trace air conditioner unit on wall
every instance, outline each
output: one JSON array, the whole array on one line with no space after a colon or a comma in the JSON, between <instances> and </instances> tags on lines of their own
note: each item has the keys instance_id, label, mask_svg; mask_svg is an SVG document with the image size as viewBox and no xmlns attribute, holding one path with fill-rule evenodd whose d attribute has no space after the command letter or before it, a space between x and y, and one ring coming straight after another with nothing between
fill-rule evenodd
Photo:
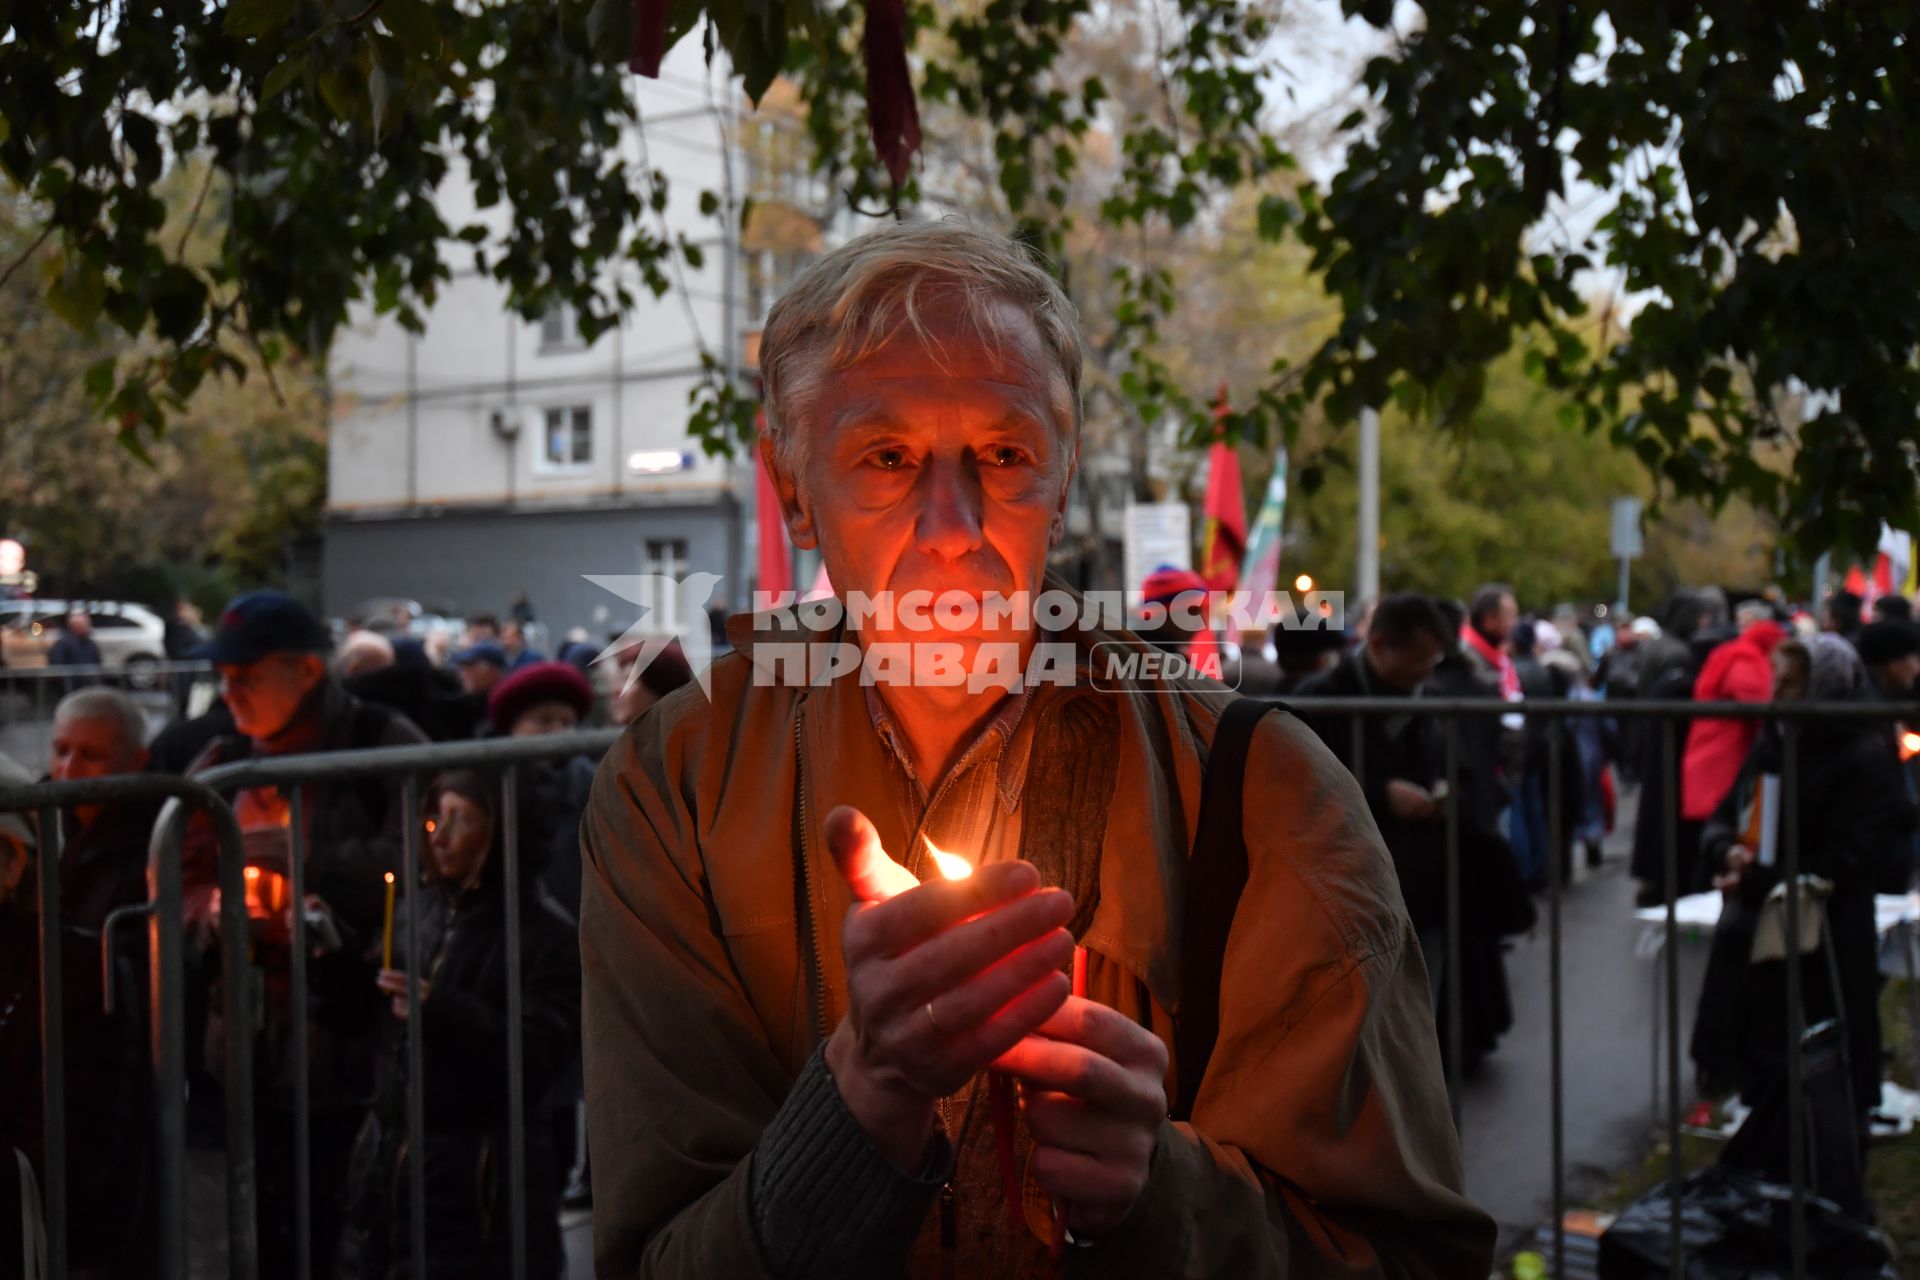
<instances>
[{"instance_id":1,"label":"air conditioner unit on wall","mask_svg":"<svg viewBox=\"0 0 1920 1280\"><path fill-rule=\"evenodd\" d=\"M489 413L489 423L494 433L502 439L510 441L517 438L521 430L521 416L517 409L510 406L504 409L496 408Z\"/></svg>"}]
</instances>

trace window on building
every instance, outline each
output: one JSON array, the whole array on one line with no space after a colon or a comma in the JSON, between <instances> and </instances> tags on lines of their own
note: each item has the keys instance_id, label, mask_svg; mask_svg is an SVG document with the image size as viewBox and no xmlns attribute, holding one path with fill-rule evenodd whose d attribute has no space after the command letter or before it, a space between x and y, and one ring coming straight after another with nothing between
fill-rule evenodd
<instances>
[{"instance_id":1,"label":"window on building","mask_svg":"<svg viewBox=\"0 0 1920 1280\"><path fill-rule=\"evenodd\" d=\"M590 465L593 459L593 432L591 406L564 406L545 409L541 459L544 466L554 469L569 469Z\"/></svg>"},{"instance_id":2,"label":"window on building","mask_svg":"<svg viewBox=\"0 0 1920 1280\"><path fill-rule=\"evenodd\" d=\"M647 539L644 544L645 560L644 573L660 575L677 579L691 568L688 558L688 544L686 539Z\"/></svg>"},{"instance_id":3,"label":"window on building","mask_svg":"<svg viewBox=\"0 0 1920 1280\"><path fill-rule=\"evenodd\" d=\"M643 546L643 573L657 575L677 581L691 569L688 553L688 543L684 538L644 539ZM676 591L662 592L664 598L647 601L658 611L651 620L659 630L676 631L687 621L680 616Z\"/></svg>"},{"instance_id":4,"label":"window on building","mask_svg":"<svg viewBox=\"0 0 1920 1280\"><path fill-rule=\"evenodd\" d=\"M576 315L572 308L564 304L556 304L543 315L540 322L541 348L543 352L557 350L572 350L583 346Z\"/></svg>"}]
</instances>

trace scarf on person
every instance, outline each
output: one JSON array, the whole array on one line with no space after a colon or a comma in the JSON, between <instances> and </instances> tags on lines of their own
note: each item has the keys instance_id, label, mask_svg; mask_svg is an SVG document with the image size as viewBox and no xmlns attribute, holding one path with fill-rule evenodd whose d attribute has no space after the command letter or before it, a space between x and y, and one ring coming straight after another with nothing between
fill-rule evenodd
<instances>
[{"instance_id":1,"label":"scarf on person","mask_svg":"<svg viewBox=\"0 0 1920 1280\"><path fill-rule=\"evenodd\" d=\"M1519 700L1521 693L1519 677L1508 655L1479 632L1471 623L1467 622L1462 625L1460 636L1463 644L1469 646L1496 672L1502 697L1509 701Z\"/></svg>"}]
</instances>

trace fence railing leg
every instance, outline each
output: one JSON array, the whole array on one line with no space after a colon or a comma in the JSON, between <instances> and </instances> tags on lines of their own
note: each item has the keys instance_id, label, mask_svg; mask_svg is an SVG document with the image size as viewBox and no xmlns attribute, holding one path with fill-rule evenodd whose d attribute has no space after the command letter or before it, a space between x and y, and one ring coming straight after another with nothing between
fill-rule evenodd
<instances>
[{"instance_id":1,"label":"fence railing leg","mask_svg":"<svg viewBox=\"0 0 1920 1280\"><path fill-rule=\"evenodd\" d=\"M251 925L247 898L245 850L233 811L221 805L208 812L219 840L220 940L225 1051L223 1092L225 1103L229 1256L227 1273L238 1280L252 1280L258 1273L257 1164L255 1158L254 1036L258 1009L251 956Z\"/></svg>"},{"instance_id":2,"label":"fence railing leg","mask_svg":"<svg viewBox=\"0 0 1920 1280\"><path fill-rule=\"evenodd\" d=\"M153 1068L156 1150L156 1198L160 1272L170 1280L185 1280L187 1274L185 1189L186 1101L184 1041L184 936L182 916L181 857L186 806L174 799L163 808L149 862L149 892L155 908L148 922L151 995L150 1034Z\"/></svg>"},{"instance_id":3,"label":"fence railing leg","mask_svg":"<svg viewBox=\"0 0 1920 1280\"><path fill-rule=\"evenodd\" d=\"M1674 720L1662 720L1662 766L1665 785L1663 827L1665 835L1664 890L1666 905L1664 958L1666 983L1665 1002L1667 1089L1666 1127L1669 1146L1669 1185L1670 1207L1669 1239L1671 1280L1684 1280L1681 1213L1685 1167L1681 1143L1680 1120L1679 941L1677 906L1679 894L1679 763Z\"/></svg>"},{"instance_id":4,"label":"fence railing leg","mask_svg":"<svg viewBox=\"0 0 1920 1280\"><path fill-rule=\"evenodd\" d=\"M1550 735L1547 816L1549 832L1548 913L1550 1041L1551 1171L1552 1203L1552 1276L1565 1277L1564 1091L1562 1017L1562 970L1561 905L1564 845L1562 818L1563 803L1561 778L1564 720L1554 719Z\"/></svg>"},{"instance_id":5,"label":"fence railing leg","mask_svg":"<svg viewBox=\"0 0 1920 1280\"><path fill-rule=\"evenodd\" d=\"M421 826L423 820L419 778L411 773L405 777L402 790L403 834L403 876L405 881L407 938L406 973L408 1016L406 1020L407 1081L406 1104L410 1258L412 1276L426 1277L424 1151L424 1068L420 1008L421 967L425 960L420 947Z\"/></svg>"},{"instance_id":6,"label":"fence railing leg","mask_svg":"<svg viewBox=\"0 0 1920 1280\"><path fill-rule=\"evenodd\" d=\"M305 857L303 797L304 787L289 787L289 890L293 908L290 941L290 1030L294 1080L293 1113L295 1212L295 1273L297 1280L312 1280L311 1133L311 1085L306 1011L308 1007L307 931L305 916Z\"/></svg>"},{"instance_id":7,"label":"fence railing leg","mask_svg":"<svg viewBox=\"0 0 1920 1280\"><path fill-rule=\"evenodd\" d=\"M1460 927L1460 868L1458 726L1456 717L1449 715L1444 718L1445 745L1444 760L1447 799L1444 807L1446 867L1445 884L1445 971L1441 985L1446 1015L1447 1054L1447 1087L1456 1130L1460 1127L1463 1038L1462 1028L1465 985L1462 970Z\"/></svg>"},{"instance_id":8,"label":"fence railing leg","mask_svg":"<svg viewBox=\"0 0 1920 1280\"><path fill-rule=\"evenodd\" d=\"M41 1028L41 1083L42 1087L45 1184L43 1190L50 1274L58 1279L66 1276L68 1223L65 1075L65 1040L62 905L60 899L61 809L50 806L42 811L40 840L39 917Z\"/></svg>"},{"instance_id":9,"label":"fence railing leg","mask_svg":"<svg viewBox=\"0 0 1920 1280\"><path fill-rule=\"evenodd\" d=\"M1787 1065L1790 1207L1790 1246L1791 1274L1798 1280L1805 1276L1805 1178L1807 1173L1803 1058L1805 1031L1805 1012L1800 949L1800 854L1798 836L1798 725L1790 721L1782 726L1782 764L1780 817L1782 873L1787 887L1785 906L1786 947L1784 957L1787 994ZM1829 945L1823 933L1822 946Z\"/></svg>"},{"instance_id":10,"label":"fence railing leg","mask_svg":"<svg viewBox=\"0 0 1920 1280\"><path fill-rule=\"evenodd\" d=\"M511 1215L511 1273L514 1280L527 1280L526 1134L520 878L521 868L519 833L518 770L510 765L504 773L501 813L504 826L505 929L508 958L506 977L509 1143L509 1203Z\"/></svg>"}]
</instances>

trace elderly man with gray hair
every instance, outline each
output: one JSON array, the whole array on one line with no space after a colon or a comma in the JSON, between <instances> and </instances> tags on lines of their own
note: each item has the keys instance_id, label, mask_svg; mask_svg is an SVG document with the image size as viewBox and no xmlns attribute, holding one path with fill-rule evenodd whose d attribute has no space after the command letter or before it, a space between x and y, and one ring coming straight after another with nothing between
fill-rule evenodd
<instances>
[{"instance_id":1,"label":"elderly man with gray hair","mask_svg":"<svg viewBox=\"0 0 1920 1280\"><path fill-rule=\"evenodd\" d=\"M149 836L159 807L156 801L72 805L64 811L60 866L63 919L71 926L97 932L113 908L145 900ZM47 777L55 781L75 781L142 772L148 763L146 717L127 694L113 689L94 687L68 694L55 709Z\"/></svg>"},{"instance_id":2,"label":"elderly man with gray hair","mask_svg":"<svg viewBox=\"0 0 1920 1280\"><path fill-rule=\"evenodd\" d=\"M639 717L602 763L582 829L584 1032L599 1276L1043 1276L1121 1276L1486 1275L1494 1225L1465 1199L1419 949L1377 830L1348 772L1300 723L1200 679L1140 675L1145 644L1046 575L1080 454L1082 343L1074 310L1044 266L1007 238L955 223L888 226L819 259L770 313L761 348L769 435L761 447L794 544L819 550L841 606L819 629L793 609L734 619L734 651ZM795 631L855 664L794 671ZM1045 594L1073 617L1000 606ZM1097 680L1105 655L1132 655L1127 675Z\"/></svg>"}]
</instances>

